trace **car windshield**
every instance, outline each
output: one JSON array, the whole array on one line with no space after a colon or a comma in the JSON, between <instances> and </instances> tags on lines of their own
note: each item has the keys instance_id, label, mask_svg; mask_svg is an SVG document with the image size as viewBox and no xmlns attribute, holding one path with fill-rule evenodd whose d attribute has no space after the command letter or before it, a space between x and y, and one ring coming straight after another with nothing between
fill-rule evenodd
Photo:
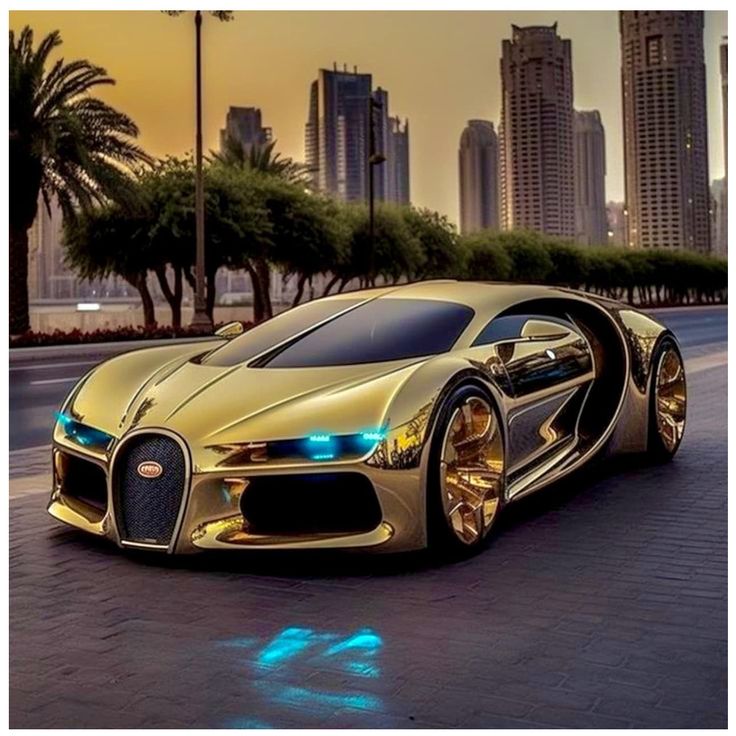
<instances>
[{"instance_id":1,"label":"car windshield","mask_svg":"<svg viewBox=\"0 0 736 736\"><path fill-rule=\"evenodd\" d=\"M324 299L312 301L284 312L251 328L241 336L216 349L203 359L201 363L218 366L231 366L243 363L307 329L360 303L362 299Z\"/></svg>"},{"instance_id":2,"label":"car windshield","mask_svg":"<svg viewBox=\"0 0 736 736\"><path fill-rule=\"evenodd\" d=\"M391 361L438 354L449 351L475 314L468 306L455 303L429 299L379 298L363 304L310 331L267 358L259 365L274 368L290 368L347 365Z\"/></svg>"}]
</instances>

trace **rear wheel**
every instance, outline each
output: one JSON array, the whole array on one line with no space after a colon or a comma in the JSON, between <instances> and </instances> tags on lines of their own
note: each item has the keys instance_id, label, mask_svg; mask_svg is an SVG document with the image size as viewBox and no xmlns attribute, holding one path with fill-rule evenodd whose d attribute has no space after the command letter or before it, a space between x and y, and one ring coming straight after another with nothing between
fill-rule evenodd
<instances>
[{"instance_id":1,"label":"rear wheel","mask_svg":"<svg viewBox=\"0 0 736 736\"><path fill-rule=\"evenodd\" d=\"M481 547L497 516L503 502L505 467L504 445L499 414L494 401L485 391L474 386L466 386L458 389L450 396L438 418L431 451L428 481L428 518L430 546L458 554L472 553Z\"/></svg>"},{"instance_id":2,"label":"rear wheel","mask_svg":"<svg viewBox=\"0 0 736 736\"><path fill-rule=\"evenodd\" d=\"M683 361L679 350L673 338L666 337L658 344L652 363L653 367L650 392L649 433L648 454L655 460L660 462L670 460L678 450L685 428L687 402L686 382Z\"/></svg>"}]
</instances>

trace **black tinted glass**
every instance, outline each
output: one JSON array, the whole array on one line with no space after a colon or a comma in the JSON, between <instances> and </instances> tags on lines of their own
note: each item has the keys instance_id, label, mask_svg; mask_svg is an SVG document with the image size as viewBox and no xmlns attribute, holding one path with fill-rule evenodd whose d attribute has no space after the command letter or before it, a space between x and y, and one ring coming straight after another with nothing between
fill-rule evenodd
<instances>
[{"instance_id":1,"label":"black tinted glass","mask_svg":"<svg viewBox=\"0 0 736 736\"><path fill-rule=\"evenodd\" d=\"M523 328L527 321L534 319L556 324L567 329L572 328L569 323L559 318L546 315L524 314L508 315L495 318L484 327L472 343L472 347L491 344L520 337Z\"/></svg>"},{"instance_id":2,"label":"black tinted glass","mask_svg":"<svg viewBox=\"0 0 736 736\"><path fill-rule=\"evenodd\" d=\"M486 325L472 343L473 346L485 345L500 341L519 337L525 322L529 319L529 315L510 315L512 316L497 317Z\"/></svg>"},{"instance_id":3,"label":"black tinted glass","mask_svg":"<svg viewBox=\"0 0 736 736\"><path fill-rule=\"evenodd\" d=\"M315 324L332 317L342 311L360 303L361 299L331 299L329 300L317 300L291 309L255 326L239 337L217 349L203 360L204 365L230 366L242 363L311 327Z\"/></svg>"},{"instance_id":4,"label":"black tinted glass","mask_svg":"<svg viewBox=\"0 0 736 736\"><path fill-rule=\"evenodd\" d=\"M356 308L297 340L267 362L268 367L290 368L356 364L397 360L446 352L452 347L473 316L473 310L466 306L454 303L432 300L391 298L374 300Z\"/></svg>"}]
</instances>

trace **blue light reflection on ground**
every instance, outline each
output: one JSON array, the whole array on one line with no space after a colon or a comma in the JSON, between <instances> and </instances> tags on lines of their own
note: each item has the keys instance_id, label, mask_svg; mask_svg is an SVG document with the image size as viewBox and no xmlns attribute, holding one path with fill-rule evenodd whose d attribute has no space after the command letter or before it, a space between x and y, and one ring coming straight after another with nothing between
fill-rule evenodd
<instances>
[{"instance_id":1,"label":"blue light reflection on ground","mask_svg":"<svg viewBox=\"0 0 736 736\"><path fill-rule=\"evenodd\" d=\"M321 642L328 641L337 637L329 634L319 634L308 628L300 628L290 627L283 630L262 649L257 657L257 663L262 665L267 664L275 664L294 657L307 648Z\"/></svg>"},{"instance_id":2,"label":"blue light reflection on ground","mask_svg":"<svg viewBox=\"0 0 736 736\"><path fill-rule=\"evenodd\" d=\"M264 644L252 637L238 637L219 642L220 646L253 651L253 656L247 655L247 663L255 678L253 684L254 689L261 694L264 704L271 706L280 705L304 710L305 720L312 714L346 709L356 711L379 712L384 708L380 696L360 690L360 683L364 678L379 679L381 672L376 656L383 646L383 639L374 629L364 628L347 635L294 626L285 628ZM340 671L355 679L349 687L304 686L305 670L323 674ZM246 715L229 720L224 726L232 728L268 728L272 725L255 718Z\"/></svg>"},{"instance_id":3,"label":"blue light reflection on ground","mask_svg":"<svg viewBox=\"0 0 736 736\"><path fill-rule=\"evenodd\" d=\"M274 694L274 700L284 703L324 706L334 709L345 709L379 711L382 707L382 703L379 697L370 694L358 692L327 692L309 688L293 686L284 686Z\"/></svg>"},{"instance_id":4,"label":"blue light reflection on ground","mask_svg":"<svg viewBox=\"0 0 736 736\"><path fill-rule=\"evenodd\" d=\"M275 727L259 719L244 717L242 718L234 718L226 722L223 726L224 728L233 729L270 729Z\"/></svg>"}]
</instances>

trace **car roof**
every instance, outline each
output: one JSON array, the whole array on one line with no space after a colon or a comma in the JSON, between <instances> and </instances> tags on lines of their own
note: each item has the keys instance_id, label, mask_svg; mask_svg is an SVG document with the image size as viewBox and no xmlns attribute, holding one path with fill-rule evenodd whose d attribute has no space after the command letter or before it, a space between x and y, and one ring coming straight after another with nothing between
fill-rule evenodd
<instances>
[{"instance_id":1,"label":"car roof","mask_svg":"<svg viewBox=\"0 0 736 736\"><path fill-rule=\"evenodd\" d=\"M449 301L468 306L477 312L500 311L517 302L551 295L560 291L552 287L541 285L449 280L432 280L346 292L326 298L333 299L352 299L361 298L400 299L405 298Z\"/></svg>"}]
</instances>

